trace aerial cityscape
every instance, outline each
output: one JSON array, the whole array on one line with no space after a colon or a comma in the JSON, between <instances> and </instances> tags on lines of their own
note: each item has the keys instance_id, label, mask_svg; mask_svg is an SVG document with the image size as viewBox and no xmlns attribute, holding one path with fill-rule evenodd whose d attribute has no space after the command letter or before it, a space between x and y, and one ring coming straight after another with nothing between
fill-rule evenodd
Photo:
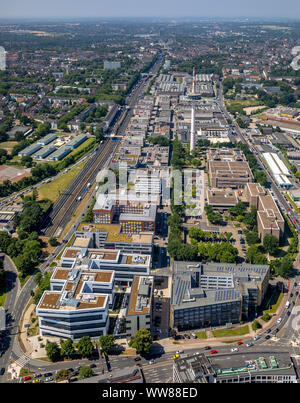
<instances>
[{"instance_id":1,"label":"aerial cityscape","mask_svg":"<svg viewBox=\"0 0 300 403\"><path fill-rule=\"evenodd\" d=\"M222 5L214 14L210 6L202 10L191 0L189 14L174 2L173 14L167 14L167 0L159 15L156 0L152 9L136 9L138 2L130 1L127 9L120 7L114 15L110 5L98 9L95 0L87 0L87 8L83 11L76 0L69 16L63 2L60 16L32 0L37 7L31 15L18 0L6 6L0 21L0 384L43 383L134 384L194 385L213 383L300 383L300 375L300 61L300 6L291 0L295 8L292 14L275 4L273 16L268 15L262 0L261 16L246 8L227 10Z\"/></svg>"}]
</instances>

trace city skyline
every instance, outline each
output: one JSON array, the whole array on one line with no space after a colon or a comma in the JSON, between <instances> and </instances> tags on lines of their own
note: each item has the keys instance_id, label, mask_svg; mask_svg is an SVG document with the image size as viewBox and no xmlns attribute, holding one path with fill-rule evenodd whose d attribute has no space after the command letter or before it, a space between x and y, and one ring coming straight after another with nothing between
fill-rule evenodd
<instances>
[{"instance_id":1,"label":"city skyline","mask_svg":"<svg viewBox=\"0 0 300 403\"><path fill-rule=\"evenodd\" d=\"M83 4L77 0L72 1L68 0L60 1L54 0L50 3L45 4L36 0L31 0L25 3L20 0L14 0L9 3L0 1L2 11L1 16L2 19L53 18L118 18L123 17L140 18L144 17L159 18L184 18L211 17L236 18L240 17L251 18L257 17L266 18L289 18L298 19L294 16L300 15L300 3L296 0L289 0L284 3L279 0L268 0L262 1L254 0L250 3L244 4L237 0L228 0L226 3L219 0L212 0L209 4L203 1L189 0L183 4L182 2L166 0L162 3L157 0L152 1L151 4L145 4L141 5L137 0L130 0L126 1L126 6L121 0L116 0L113 4L109 4L101 0L88 0Z\"/></svg>"}]
</instances>

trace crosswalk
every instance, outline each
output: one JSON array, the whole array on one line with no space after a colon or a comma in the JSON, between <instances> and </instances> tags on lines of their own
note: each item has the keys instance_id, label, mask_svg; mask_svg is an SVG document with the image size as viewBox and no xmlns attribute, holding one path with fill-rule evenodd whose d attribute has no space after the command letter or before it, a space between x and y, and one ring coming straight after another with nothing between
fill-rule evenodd
<instances>
[{"instance_id":1,"label":"crosswalk","mask_svg":"<svg viewBox=\"0 0 300 403\"><path fill-rule=\"evenodd\" d=\"M28 356L24 355L22 356L15 361L16 364L22 368L30 361L30 358Z\"/></svg>"}]
</instances>

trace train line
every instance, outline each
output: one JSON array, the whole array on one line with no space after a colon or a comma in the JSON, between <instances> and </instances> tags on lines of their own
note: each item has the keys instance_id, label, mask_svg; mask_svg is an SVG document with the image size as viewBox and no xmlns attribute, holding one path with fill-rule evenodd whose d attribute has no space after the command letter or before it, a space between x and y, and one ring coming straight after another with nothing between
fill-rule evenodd
<instances>
[{"instance_id":1,"label":"train line","mask_svg":"<svg viewBox=\"0 0 300 403\"><path fill-rule=\"evenodd\" d=\"M86 193L84 189L88 182L93 183L99 171L104 165L111 155L110 150L114 151L118 143L118 140L114 141L110 139L104 143L102 149L101 149L89 159L84 168L69 186L65 192L55 204L47 219L47 221L43 231L45 236L59 236L75 211L79 204L78 198L83 197Z\"/></svg>"}]
</instances>

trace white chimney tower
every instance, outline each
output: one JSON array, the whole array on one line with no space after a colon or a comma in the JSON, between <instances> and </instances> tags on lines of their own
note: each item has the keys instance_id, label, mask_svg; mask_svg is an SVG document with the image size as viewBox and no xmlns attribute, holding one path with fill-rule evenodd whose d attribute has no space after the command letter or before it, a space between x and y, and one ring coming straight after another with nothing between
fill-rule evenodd
<instances>
[{"instance_id":1,"label":"white chimney tower","mask_svg":"<svg viewBox=\"0 0 300 403\"><path fill-rule=\"evenodd\" d=\"M192 105L191 118L191 124L190 141L190 153L194 150L195 150L196 137L195 134L195 116L194 105Z\"/></svg>"}]
</instances>

